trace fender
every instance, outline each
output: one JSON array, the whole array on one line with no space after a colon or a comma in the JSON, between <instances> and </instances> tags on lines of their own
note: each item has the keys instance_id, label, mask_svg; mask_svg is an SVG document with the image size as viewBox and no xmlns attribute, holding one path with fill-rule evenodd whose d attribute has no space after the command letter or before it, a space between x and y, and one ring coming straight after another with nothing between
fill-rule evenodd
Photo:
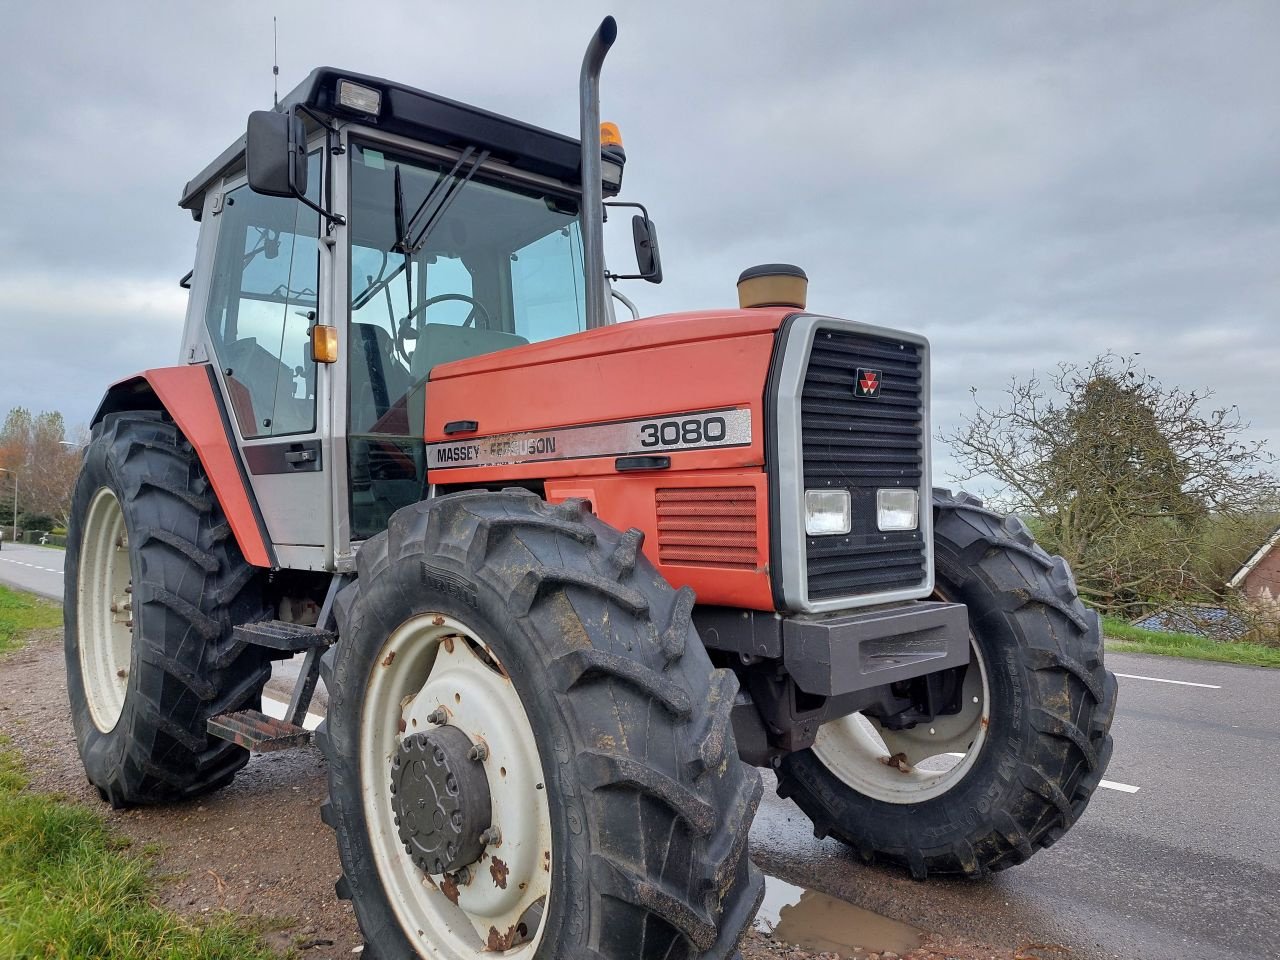
<instances>
[{"instance_id":1,"label":"fender","mask_svg":"<svg viewBox=\"0 0 1280 960\"><path fill-rule=\"evenodd\" d=\"M256 567L277 568L278 563L234 437L228 415L210 364L154 368L117 382L110 387L94 415L91 426L95 426L111 413L135 410L153 410L167 413L196 451L243 555L248 563Z\"/></svg>"}]
</instances>

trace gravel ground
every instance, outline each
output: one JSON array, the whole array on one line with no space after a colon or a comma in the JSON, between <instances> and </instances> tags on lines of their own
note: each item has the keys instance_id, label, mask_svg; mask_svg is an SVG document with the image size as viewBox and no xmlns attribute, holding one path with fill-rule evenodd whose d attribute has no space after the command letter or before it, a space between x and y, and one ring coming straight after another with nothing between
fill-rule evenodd
<instances>
[{"instance_id":1,"label":"gravel ground","mask_svg":"<svg viewBox=\"0 0 1280 960\"><path fill-rule=\"evenodd\" d=\"M115 829L133 841L134 848L154 854L160 885L159 901L174 910L196 916L222 911L248 918L262 930L268 943L283 952L294 949L303 960L338 960L358 952L362 943L350 905L335 898L333 884L340 871L332 835L319 821L318 810L327 793L325 763L314 747L255 757L231 786L203 799L163 807L113 811L101 803L96 790L87 784L76 750L66 697L60 631L40 631L29 646L0 660L0 731L11 739L27 763L33 787L100 810ZM1065 960L1061 948L1025 945L1019 950L996 949L980 944L926 936L920 948L904 954L863 951L815 952L777 941L765 932L753 932L743 943L744 960L966 960Z\"/></svg>"}]
</instances>

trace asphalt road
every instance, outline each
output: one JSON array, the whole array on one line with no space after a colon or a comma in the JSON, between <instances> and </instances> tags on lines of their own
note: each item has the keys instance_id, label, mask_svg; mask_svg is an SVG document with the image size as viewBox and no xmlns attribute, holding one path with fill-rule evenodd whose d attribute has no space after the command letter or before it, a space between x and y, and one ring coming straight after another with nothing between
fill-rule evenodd
<instances>
[{"instance_id":1,"label":"asphalt road","mask_svg":"<svg viewBox=\"0 0 1280 960\"><path fill-rule=\"evenodd\" d=\"M63 594L63 566L65 559L65 551L53 548L15 543L7 539L0 541L0 583L20 588L60 602Z\"/></svg>"},{"instance_id":2,"label":"asphalt road","mask_svg":"<svg viewBox=\"0 0 1280 960\"><path fill-rule=\"evenodd\" d=\"M1069 947L1072 957L1135 960L1276 960L1280 952L1280 671L1149 656L1110 654L1107 665L1120 676L1120 697L1113 729L1115 752L1106 776L1112 787L1099 790L1079 823L1051 849L1037 853L1030 861L985 881L911 881L899 872L861 866L837 841L814 841L804 817L789 803L768 794L752 833L752 857L767 871L898 920L941 933L968 936L999 944L1046 943Z\"/></svg>"},{"instance_id":3,"label":"asphalt road","mask_svg":"<svg viewBox=\"0 0 1280 960\"><path fill-rule=\"evenodd\" d=\"M1020 866L983 881L910 881L900 871L863 867L836 840L816 841L798 809L767 791L751 836L753 858L769 873L918 928L1005 945L1045 943L1069 948L1071 957L1144 960L1277 960L1280 952L1280 671L1135 655L1110 654L1107 665L1120 675L1120 698L1113 730L1116 746L1106 780L1080 822L1059 843ZM60 599L63 551L6 543L0 553L0 581ZM270 695L287 700L281 676Z\"/></svg>"}]
</instances>

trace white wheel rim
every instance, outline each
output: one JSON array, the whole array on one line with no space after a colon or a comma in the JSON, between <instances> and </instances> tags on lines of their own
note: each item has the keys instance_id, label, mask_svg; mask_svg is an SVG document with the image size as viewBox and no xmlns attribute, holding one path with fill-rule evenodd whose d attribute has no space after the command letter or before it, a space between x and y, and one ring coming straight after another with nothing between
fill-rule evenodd
<instances>
[{"instance_id":1,"label":"white wheel rim","mask_svg":"<svg viewBox=\"0 0 1280 960\"><path fill-rule=\"evenodd\" d=\"M976 763L985 742L989 719L990 694L985 664L976 645L970 642L970 664L963 682L960 713L936 717L933 722L917 724L913 729L894 731L884 729L872 719L858 713L825 723L819 730L812 751L835 776L858 793L880 801L897 804L919 803L938 797L955 787ZM905 755L905 763L894 760Z\"/></svg>"},{"instance_id":2,"label":"white wheel rim","mask_svg":"<svg viewBox=\"0 0 1280 960\"><path fill-rule=\"evenodd\" d=\"M81 548L77 595L77 641L85 696L93 723L103 733L111 732L118 722L124 707L133 646L133 598L128 536L120 504L113 492L105 487L96 492L87 511Z\"/></svg>"},{"instance_id":3,"label":"white wheel rim","mask_svg":"<svg viewBox=\"0 0 1280 960\"><path fill-rule=\"evenodd\" d=\"M444 615L427 613L408 620L392 633L377 655L366 690L359 734L361 793L375 863L389 902L409 940L424 955L455 960L498 956L531 958L542 939L553 870L550 815L541 759L528 717L512 682L485 643L467 625ZM490 846L470 868L471 883L456 886L457 903L450 901L437 877L428 877L412 861L398 837L390 788L392 761L402 737L435 729L427 718L440 707L448 711L448 722L488 748L485 770L492 801L492 824L502 833L499 846ZM514 934L520 940L505 951L488 949L493 937L500 943ZM497 882L503 871L494 858L506 866L505 889Z\"/></svg>"}]
</instances>

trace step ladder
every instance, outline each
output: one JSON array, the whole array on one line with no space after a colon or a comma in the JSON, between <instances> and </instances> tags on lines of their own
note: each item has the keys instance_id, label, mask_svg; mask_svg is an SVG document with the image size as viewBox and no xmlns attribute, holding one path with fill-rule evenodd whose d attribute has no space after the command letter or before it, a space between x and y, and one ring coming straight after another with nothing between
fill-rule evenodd
<instances>
[{"instance_id":1,"label":"step ladder","mask_svg":"<svg viewBox=\"0 0 1280 960\"><path fill-rule=\"evenodd\" d=\"M334 575L315 626L275 620L263 620L234 626L232 636L236 642L262 648L270 660L284 660L305 652L305 658L284 719L270 717L256 709L245 709L208 718L206 730L210 736L229 741L257 753L272 752L306 744L312 740L312 733L302 725L320 676L321 656L337 639L332 610L335 597L348 578L342 575Z\"/></svg>"},{"instance_id":2,"label":"step ladder","mask_svg":"<svg viewBox=\"0 0 1280 960\"><path fill-rule=\"evenodd\" d=\"M306 744L311 741L311 731L286 720L272 718L253 708L212 717L207 722L207 730L210 735L239 745L257 753L272 752Z\"/></svg>"},{"instance_id":3,"label":"step ladder","mask_svg":"<svg viewBox=\"0 0 1280 960\"><path fill-rule=\"evenodd\" d=\"M275 620L264 620L236 626L233 630L233 640L244 644L258 646L267 650L270 659L287 659L298 653L319 649L323 650L337 640L336 633L317 627Z\"/></svg>"}]
</instances>

